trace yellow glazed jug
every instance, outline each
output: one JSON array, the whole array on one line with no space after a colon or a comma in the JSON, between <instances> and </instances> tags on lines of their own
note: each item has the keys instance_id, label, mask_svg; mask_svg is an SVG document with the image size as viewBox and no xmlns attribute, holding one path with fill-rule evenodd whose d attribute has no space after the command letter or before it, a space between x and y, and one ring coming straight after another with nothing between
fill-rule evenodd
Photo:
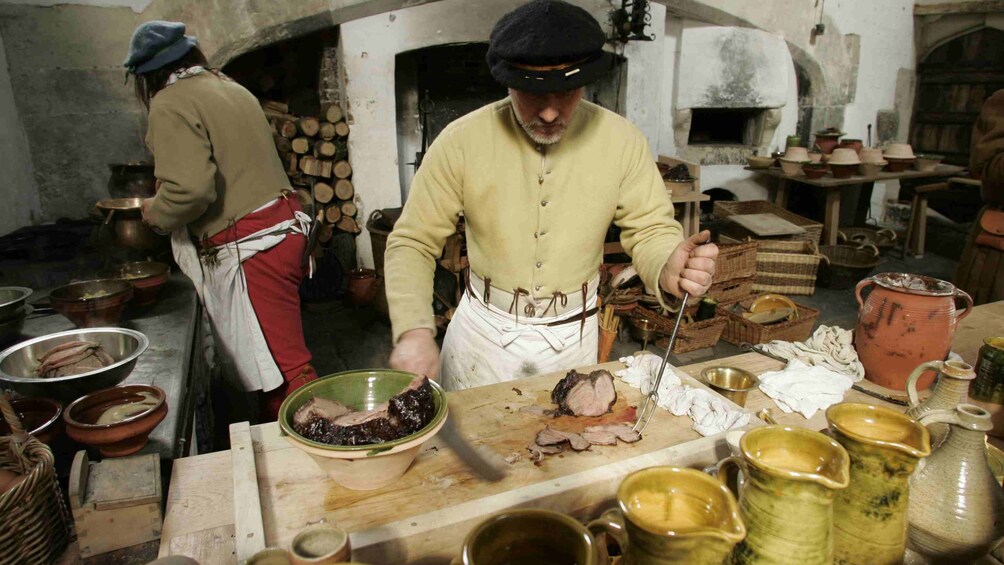
<instances>
[{"instance_id":1,"label":"yellow glazed jug","mask_svg":"<svg viewBox=\"0 0 1004 565\"><path fill-rule=\"evenodd\" d=\"M718 464L718 478L727 484L736 483L736 471L742 470L743 480L739 488L740 513L747 530L747 537L734 548L731 562L737 565L830 565L833 561L833 502L835 494L849 485L849 457L846 450L834 440L818 432L803 429L773 425L753 429L745 433L740 441L741 457L731 456Z\"/></svg>"},{"instance_id":2,"label":"yellow glazed jug","mask_svg":"<svg viewBox=\"0 0 1004 565\"><path fill-rule=\"evenodd\" d=\"M844 447L850 456L850 486L837 494L834 504L834 563L841 565L889 565L902 563L906 546L908 521L909 480L920 459L930 455L930 440L928 430L914 419L895 410L866 404L842 403L831 406L826 412L830 435Z\"/></svg>"},{"instance_id":3,"label":"yellow glazed jug","mask_svg":"<svg viewBox=\"0 0 1004 565\"><path fill-rule=\"evenodd\" d=\"M616 541L623 555L618 565L721 565L729 555L732 549L746 534L735 499L726 487L709 475L697 470L673 467L652 467L632 473L623 480L617 492L618 508L609 510L587 526L593 534L606 533Z\"/></svg>"}]
</instances>

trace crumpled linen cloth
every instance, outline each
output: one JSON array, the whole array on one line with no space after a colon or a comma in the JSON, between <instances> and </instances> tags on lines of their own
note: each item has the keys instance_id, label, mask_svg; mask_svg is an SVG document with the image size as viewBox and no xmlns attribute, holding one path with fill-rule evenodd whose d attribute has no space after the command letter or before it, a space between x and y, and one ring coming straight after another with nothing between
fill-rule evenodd
<instances>
[{"instance_id":1,"label":"crumpled linen cloth","mask_svg":"<svg viewBox=\"0 0 1004 565\"><path fill-rule=\"evenodd\" d=\"M801 342L773 341L760 346L767 352L789 360L797 359L810 366L821 366L836 372L848 374L856 383L864 378L865 372L853 345L853 332L836 326L820 325L808 340Z\"/></svg>"},{"instance_id":2,"label":"crumpled linen cloth","mask_svg":"<svg viewBox=\"0 0 1004 565\"><path fill-rule=\"evenodd\" d=\"M845 392L852 387L854 381L849 375L836 372L819 365L811 366L797 359L792 359L783 370L760 374L759 379L759 388L768 396L773 399L778 407L786 413L798 412L808 420L819 410L824 410L834 404L842 402Z\"/></svg>"},{"instance_id":3,"label":"crumpled linen cloth","mask_svg":"<svg viewBox=\"0 0 1004 565\"><path fill-rule=\"evenodd\" d=\"M734 409L723 400L707 390L683 385L671 366L667 366L666 371L660 384L658 405L677 416L687 415L694 421L693 429L703 436L709 436L734 428L750 424L750 414L744 411ZM652 390L662 359L653 354L619 358L628 368L615 372L615 375L631 386L638 388L646 395Z\"/></svg>"}]
</instances>

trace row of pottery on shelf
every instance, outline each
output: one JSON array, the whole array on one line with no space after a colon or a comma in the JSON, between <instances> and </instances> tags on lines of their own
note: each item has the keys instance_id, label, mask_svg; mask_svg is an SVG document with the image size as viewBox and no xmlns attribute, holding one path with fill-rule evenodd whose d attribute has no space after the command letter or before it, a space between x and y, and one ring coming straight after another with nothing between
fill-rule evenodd
<instances>
[{"instance_id":1,"label":"row of pottery on shelf","mask_svg":"<svg viewBox=\"0 0 1004 565\"><path fill-rule=\"evenodd\" d=\"M488 518L468 534L459 564L510 563L519 551L522 563L552 563L609 564L601 534L617 544L622 554L618 565L696 565L730 563L735 565L900 564L908 554L934 563L960 563L979 559L1004 539L1004 493L987 464L983 433L990 427L989 414L974 405L960 404L950 410L931 410L918 420L889 408L843 402L828 409L829 434L775 425L755 428L742 435L736 453L717 465L717 479L697 470L654 466L626 476L617 492L617 505L586 526L558 513L539 510L509 510ZM927 426L946 423L951 428L941 446L932 450Z\"/></svg>"}]
</instances>

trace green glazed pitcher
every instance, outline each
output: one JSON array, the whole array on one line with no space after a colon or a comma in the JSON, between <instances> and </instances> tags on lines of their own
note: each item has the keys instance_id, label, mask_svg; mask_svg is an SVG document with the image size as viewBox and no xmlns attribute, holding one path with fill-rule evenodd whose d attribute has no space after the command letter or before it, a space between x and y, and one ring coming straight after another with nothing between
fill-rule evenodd
<instances>
[{"instance_id":1,"label":"green glazed pitcher","mask_svg":"<svg viewBox=\"0 0 1004 565\"><path fill-rule=\"evenodd\" d=\"M618 489L617 498L619 507L609 510L587 526L593 534L605 533L615 540L620 547L623 555L617 565L721 565L729 555L734 545L745 537L745 528L740 518L737 504L731 492L714 478L698 470L673 467L652 467L635 472L625 478Z\"/></svg>"},{"instance_id":2,"label":"green glazed pitcher","mask_svg":"<svg viewBox=\"0 0 1004 565\"><path fill-rule=\"evenodd\" d=\"M914 419L895 410L866 404L842 403L831 406L826 412L830 435L844 447L850 456L850 486L837 494L834 504L834 563L841 565L889 565L903 563L907 539L910 477L920 460L931 453L931 444L928 430Z\"/></svg>"},{"instance_id":3,"label":"green glazed pitcher","mask_svg":"<svg viewBox=\"0 0 1004 565\"><path fill-rule=\"evenodd\" d=\"M849 485L849 457L846 450L834 440L818 432L803 429L774 425L751 429L739 441L741 456L732 456L718 463L718 477L726 484L735 484L738 471L742 470L743 480L738 489L740 512L747 529L747 537L734 548L731 563L738 565L830 565L833 561L833 501L836 493Z\"/></svg>"}]
</instances>

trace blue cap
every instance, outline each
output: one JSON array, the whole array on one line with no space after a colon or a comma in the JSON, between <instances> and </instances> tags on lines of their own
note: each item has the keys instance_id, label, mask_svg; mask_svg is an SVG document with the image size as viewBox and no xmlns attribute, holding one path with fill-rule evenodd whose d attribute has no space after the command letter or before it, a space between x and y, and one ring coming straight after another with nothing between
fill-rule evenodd
<instances>
[{"instance_id":1,"label":"blue cap","mask_svg":"<svg viewBox=\"0 0 1004 565\"><path fill-rule=\"evenodd\" d=\"M124 63L128 71L134 74L141 74L158 69L181 58L197 45L196 37L185 35L186 24L179 22L157 21L149 21L138 26L132 35L129 53Z\"/></svg>"}]
</instances>

